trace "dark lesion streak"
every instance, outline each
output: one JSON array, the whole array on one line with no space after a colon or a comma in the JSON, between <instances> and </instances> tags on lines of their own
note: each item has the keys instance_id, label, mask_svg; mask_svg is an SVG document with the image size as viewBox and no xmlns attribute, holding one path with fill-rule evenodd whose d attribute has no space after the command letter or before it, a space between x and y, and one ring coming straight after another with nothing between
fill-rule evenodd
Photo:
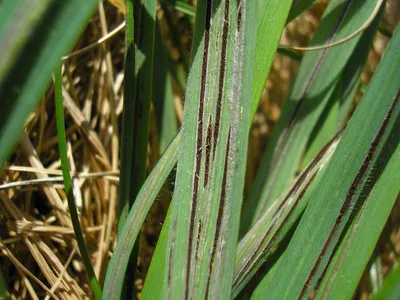
<instances>
[{"instance_id":1,"label":"dark lesion streak","mask_svg":"<svg viewBox=\"0 0 400 300\"><path fill-rule=\"evenodd\" d=\"M224 20L222 38L222 45L220 59L219 81L218 94L216 109L216 114L214 131L213 148L213 156L215 159L215 152L219 134L221 113L222 109L222 103L224 91L225 72L226 66L226 58L228 38L229 27L230 15L229 7L230 3L230 0L225 0Z\"/></svg>"},{"instance_id":2,"label":"dark lesion streak","mask_svg":"<svg viewBox=\"0 0 400 300\"><path fill-rule=\"evenodd\" d=\"M338 230L341 223L343 217L349 209L351 205L353 198L363 179L371 163L376 152L377 147L379 143L382 138L387 127L392 114L395 108L399 101L400 89L397 92L395 97L386 116L373 141L368 151L368 153L355 178L349 189L345 200L339 212L338 216L324 245L304 285L300 293L299 298L303 297L306 291L308 286L316 274L318 268L320 264L322 259L325 255L332 241L334 236Z\"/></svg>"},{"instance_id":3,"label":"dark lesion streak","mask_svg":"<svg viewBox=\"0 0 400 300\"><path fill-rule=\"evenodd\" d=\"M204 32L204 42L203 57L201 79L200 101L199 101L197 134L196 151L196 157L194 179L192 198L192 204L189 223L189 233L188 248L186 272L185 293L185 299L189 299L189 281L191 270L191 261L192 255L195 216L197 208L200 173L202 153L203 133L203 117L205 101L206 85L209 53L210 33L211 22L212 0L207 0L206 5L205 27Z\"/></svg>"},{"instance_id":4,"label":"dark lesion streak","mask_svg":"<svg viewBox=\"0 0 400 300\"><path fill-rule=\"evenodd\" d=\"M204 182L204 188L206 188L208 184L209 177L210 161L211 150L212 136L213 129L211 116L209 116L208 124L207 129L206 144L205 149L206 147L206 158L205 163Z\"/></svg>"},{"instance_id":5,"label":"dark lesion streak","mask_svg":"<svg viewBox=\"0 0 400 300\"><path fill-rule=\"evenodd\" d=\"M195 255L197 261L199 256L199 251L200 240L202 229L202 224L201 219L198 224L198 228L196 244L196 248Z\"/></svg>"},{"instance_id":6,"label":"dark lesion streak","mask_svg":"<svg viewBox=\"0 0 400 300\"><path fill-rule=\"evenodd\" d=\"M307 178L308 174L312 171L325 155L334 142L342 135L344 128L343 128L323 147L312 162L308 166L298 178L277 210L277 212L281 212L280 214L269 227L267 231L263 236L257 248L254 252L252 256L247 263L242 269L239 274L235 278L234 285L237 285L240 279L244 278L244 274L249 273L259 262L270 249L281 232L284 226L291 216L311 184L314 180L316 176L319 172L319 170L315 172L306 184L302 191L300 193L295 203L291 206L290 210L270 241L264 248L262 251L261 250L262 246L277 221L284 212L284 206L291 197L298 191L300 187ZM257 254L261 251L260 255L256 258Z\"/></svg>"},{"instance_id":7,"label":"dark lesion streak","mask_svg":"<svg viewBox=\"0 0 400 300\"><path fill-rule=\"evenodd\" d=\"M221 231L221 226L224 213L225 206L226 200L227 180L227 176L229 157L230 144L231 134L231 127L229 130L225 154L225 158L223 174L222 182L221 187L220 200L217 217L215 234L213 242L212 251L210 259L209 269L207 282L206 293L206 299L210 298L209 297L210 281L212 274L213 270L213 266L216 252L218 241L220 239Z\"/></svg>"}]
</instances>

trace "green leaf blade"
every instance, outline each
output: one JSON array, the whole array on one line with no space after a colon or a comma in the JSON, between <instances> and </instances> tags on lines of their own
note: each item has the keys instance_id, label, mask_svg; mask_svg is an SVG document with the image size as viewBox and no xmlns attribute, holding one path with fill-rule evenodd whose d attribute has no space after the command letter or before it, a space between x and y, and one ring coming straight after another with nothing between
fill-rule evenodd
<instances>
[{"instance_id":1,"label":"green leaf blade","mask_svg":"<svg viewBox=\"0 0 400 300\"><path fill-rule=\"evenodd\" d=\"M368 90L350 122L327 169L323 175L322 185L309 196L316 201L310 202L287 250L284 255L285 264L281 266L279 274L267 288L261 283L253 296L256 300L266 293L274 297L278 295L285 297L306 297L314 286L322 272L347 221L351 215L354 202L360 191L362 179L370 172L370 164L375 154L375 148L380 141L390 119L397 119L400 74L396 71L400 64L400 33L398 29L384 57L375 74Z\"/></svg>"}]
</instances>

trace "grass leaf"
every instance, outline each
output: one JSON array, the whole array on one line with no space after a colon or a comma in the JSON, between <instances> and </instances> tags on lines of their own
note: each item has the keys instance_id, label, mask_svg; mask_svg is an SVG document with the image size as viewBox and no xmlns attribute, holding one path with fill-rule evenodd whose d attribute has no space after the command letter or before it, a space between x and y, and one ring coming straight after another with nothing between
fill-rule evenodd
<instances>
[{"instance_id":1,"label":"grass leaf","mask_svg":"<svg viewBox=\"0 0 400 300\"><path fill-rule=\"evenodd\" d=\"M122 287L125 274L129 260L129 256L134 246L140 231L140 229L154 201L168 176L175 165L177 160L178 154L177 150L180 143L180 134L172 142L150 174L142 187L126 219L126 224L119 233L119 240L110 261L104 285L104 299L120 299L122 294Z\"/></svg>"},{"instance_id":2,"label":"grass leaf","mask_svg":"<svg viewBox=\"0 0 400 300\"><path fill-rule=\"evenodd\" d=\"M0 154L0 166L3 166L5 161L21 134L24 122L28 115L35 107L51 81L51 75L55 68L60 65L61 56L71 49L97 4L97 0L87 0L83 6L81 0L59 1L51 1L33 0L28 2L21 0L4 1L0 14L0 44L2 48L0 62L0 95L3 107L0 114L0 146L2 150Z\"/></svg>"},{"instance_id":3,"label":"grass leaf","mask_svg":"<svg viewBox=\"0 0 400 300\"><path fill-rule=\"evenodd\" d=\"M297 76L290 94L282 110L280 118L274 129L252 188L249 198L245 204L243 212L241 234L245 233L250 225L254 224L273 202L287 189L297 170L313 129L329 100L337 84L339 78L359 39L359 36L346 43L336 47L306 53L302 60ZM318 30L310 45L319 45L325 43L330 43L349 35L361 26L368 18L375 7L376 1L372 0L365 1L361 0L331 1L325 13Z\"/></svg>"},{"instance_id":4,"label":"grass leaf","mask_svg":"<svg viewBox=\"0 0 400 300\"><path fill-rule=\"evenodd\" d=\"M397 30L385 54L361 103L352 117L334 154L326 170L322 175L321 184L312 193L304 195L313 199L309 204L283 257L284 263L279 264L279 271L267 286L261 281L253 296L254 299L263 298L263 294L272 297L304 298L309 295L322 274L343 231L348 220L353 213L354 206L364 184L373 168L371 164L375 158L376 150L379 146L391 120L396 120L399 113L399 92L400 73L396 71L400 66L400 31Z\"/></svg>"},{"instance_id":5,"label":"grass leaf","mask_svg":"<svg viewBox=\"0 0 400 300\"><path fill-rule=\"evenodd\" d=\"M102 295L102 291L99 283L95 275L86 246L79 218L74 195L68 160L66 136L64 117L64 109L62 91L62 81L61 68L55 72L54 78L55 88L56 116L59 149L65 190L74 231L78 246L88 278L96 299L101 299Z\"/></svg>"}]
</instances>

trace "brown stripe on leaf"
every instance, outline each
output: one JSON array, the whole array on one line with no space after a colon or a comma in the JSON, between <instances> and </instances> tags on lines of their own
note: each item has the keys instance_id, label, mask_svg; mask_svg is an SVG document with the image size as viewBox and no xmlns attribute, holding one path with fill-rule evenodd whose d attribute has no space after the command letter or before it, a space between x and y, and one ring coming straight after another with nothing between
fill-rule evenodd
<instances>
[{"instance_id":1,"label":"brown stripe on leaf","mask_svg":"<svg viewBox=\"0 0 400 300\"><path fill-rule=\"evenodd\" d=\"M222 39L222 44L220 60L219 81L219 86L216 110L216 115L214 132L213 155L215 159L215 152L219 134L220 122L222 107L222 103L224 84L225 79L226 59L227 45L228 41L229 21L229 7L230 1L226 0L225 2L224 21Z\"/></svg>"},{"instance_id":2,"label":"brown stripe on leaf","mask_svg":"<svg viewBox=\"0 0 400 300\"><path fill-rule=\"evenodd\" d=\"M196 244L196 249L195 254L196 252L195 256L196 262L198 259L198 252L200 243L200 239L202 228L202 224L201 219L198 224L198 228Z\"/></svg>"},{"instance_id":3,"label":"brown stripe on leaf","mask_svg":"<svg viewBox=\"0 0 400 300\"><path fill-rule=\"evenodd\" d=\"M338 230L340 225L341 225L343 216L347 213L352 203L353 198L363 179L366 174L369 167L374 157L378 145L381 140L390 120L392 114L399 100L400 93L400 89L399 89L391 105L389 110L386 115L383 122L378 131L368 151L368 153L349 189L345 200L339 212L338 216L324 245L317 259L314 264L312 269L301 291L299 298L303 297L309 284L314 277L320 264L322 259L325 255L332 241L334 236Z\"/></svg>"},{"instance_id":4,"label":"brown stripe on leaf","mask_svg":"<svg viewBox=\"0 0 400 300\"><path fill-rule=\"evenodd\" d=\"M210 259L208 278L207 282L206 295L206 299L210 298L209 297L210 280L212 275L213 269L214 260L216 252L218 241L220 239L221 231L221 227L224 211L226 200L227 179L227 175L229 158L230 143L231 131L230 127L229 130L227 141L225 156L223 175L221 186L220 200L216 224L215 234L213 242L212 251Z\"/></svg>"},{"instance_id":5,"label":"brown stripe on leaf","mask_svg":"<svg viewBox=\"0 0 400 300\"><path fill-rule=\"evenodd\" d=\"M264 235L258 247L254 252L252 256L248 261L246 265L242 269L242 270L236 277L234 284L236 285L239 280L244 277L244 274L249 272L262 258L273 244L286 222L290 217L301 200L318 173L320 172L317 170L306 184L305 188L301 191L296 201L290 209L284 220L272 238L272 242L268 243L264 248L261 255L257 259L250 267L250 263L254 260L256 255L260 250L262 245L265 241L278 219L284 212L283 207L292 196L296 193L307 178L308 175L313 171L316 166L321 160L333 144L343 133L343 128L322 148L314 159L296 180L292 187L278 208L277 212L281 211L280 216L276 218L267 231Z\"/></svg>"},{"instance_id":6,"label":"brown stripe on leaf","mask_svg":"<svg viewBox=\"0 0 400 300\"><path fill-rule=\"evenodd\" d=\"M201 163L202 153L203 127L203 116L205 101L207 75L209 52L210 28L211 24L212 0L207 0L206 7L205 29L204 34L204 49L202 66L201 83L200 97L198 115L197 141L196 146L196 157L193 188L192 195L192 199L191 216L189 222L189 232L188 251L185 290L185 298L188 299L189 293L189 281L191 269L191 262L193 242L194 222L197 206Z\"/></svg>"},{"instance_id":7,"label":"brown stripe on leaf","mask_svg":"<svg viewBox=\"0 0 400 300\"><path fill-rule=\"evenodd\" d=\"M296 201L290 209L285 218L281 223L281 224L268 243L264 248L259 256L255 259L256 255L261 249L262 245L265 241L271 231L275 226L276 223L279 218L280 217L276 218L267 231L264 235L256 250L254 252L251 258L247 263L240 273L236 277L237 281L243 278L245 273L249 273L263 258L264 256L270 249L283 229L287 224L287 222L295 210L298 204L301 200L318 173L317 170L312 176L305 186L301 191ZM280 216L284 213L284 209L280 215ZM255 261L252 263L253 259Z\"/></svg>"},{"instance_id":8,"label":"brown stripe on leaf","mask_svg":"<svg viewBox=\"0 0 400 300\"><path fill-rule=\"evenodd\" d=\"M207 134L206 139L206 158L205 163L204 182L204 187L206 187L208 183L209 178L210 158L211 153L212 133L212 119L210 115L208 122Z\"/></svg>"}]
</instances>

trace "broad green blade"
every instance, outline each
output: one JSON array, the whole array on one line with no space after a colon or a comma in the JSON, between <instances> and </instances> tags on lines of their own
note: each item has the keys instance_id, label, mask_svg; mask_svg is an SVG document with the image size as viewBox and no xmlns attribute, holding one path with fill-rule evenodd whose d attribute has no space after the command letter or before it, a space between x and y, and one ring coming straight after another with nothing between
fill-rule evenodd
<instances>
[{"instance_id":1,"label":"broad green blade","mask_svg":"<svg viewBox=\"0 0 400 300\"><path fill-rule=\"evenodd\" d=\"M176 163L178 155L178 147L180 143L180 134L172 142L150 174L142 187L126 220L126 224L119 233L119 239L115 250L111 258L108 268L104 285L104 295L103 299L120 299L122 294L122 286L130 255L140 232L141 227L147 216L149 210L168 176Z\"/></svg>"},{"instance_id":2,"label":"broad green blade","mask_svg":"<svg viewBox=\"0 0 400 300\"><path fill-rule=\"evenodd\" d=\"M286 23L286 19L289 12L291 1L283 0L279 1L275 0L264 0L259 1L258 16L258 25L256 46L255 65L253 82L252 101L252 116L254 116L257 110L259 101L267 79L278 44L282 31Z\"/></svg>"},{"instance_id":3,"label":"broad green blade","mask_svg":"<svg viewBox=\"0 0 400 300\"><path fill-rule=\"evenodd\" d=\"M39 0L26 1L22 0L4 0L0 9L0 95L2 103L2 109L0 113L0 166L3 166L20 135L23 129L23 125L28 115L36 106L41 97L45 92L51 80L51 75L55 68L60 65L61 56L65 54L71 49L97 4L97 0L87 0L83 6L80 0L61 1Z\"/></svg>"},{"instance_id":4,"label":"broad green blade","mask_svg":"<svg viewBox=\"0 0 400 300\"><path fill-rule=\"evenodd\" d=\"M245 236L241 239L237 249L235 268L232 297L236 297L259 269L279 245L288 232L304 210L308 202L304 201L304 194L315 188L320 180L320 175L335 151L341 135L339 133L317 156L296 180L284 196L277 200L264 214Z\"/></svg>"},{"instance_id":5,"label":"broad green blade","mask_svg":"<svg viewBox=\"0 0 400 300\"><path fill-rule=\"evenodd\" d=\"M245 204L243 212L241 234L245 233L250 225L254 224L259 218L277 198L283 194L290 184L297 170L313 129L329 100L337 84L339 78L359 39L359 36L346 43L336 47L306 53L303 59L291 92L282 110L281 116L274 129L251 191L249 198ZM376 0L335 0L330 2L311 45L329 44L345 37L357 30L369 17L376 5Z\"/></svg>"},{"instance_id":6,"label":"broad green blade","mask_svg":"<svg viewBox=\"0 0 400 300\"><path fill-rule=\"evenodd\" d=\"M400 59L400 31L397 30L377 70L367 91L349 123L334 154L321 178L321 182L315 190L304 196L312 198L288 247L283 256L283 262L279 266L279 271L266 287L264 279L259 285L253 295L253 299L262 299L267 295L272 298L288 299L308 297L323 273L342 233L350 217L354 214L353 209L365 183L373 168L373 163L377 156L377 150L385 140L383 138L390 128L391 120L397 120L400 110L399 105Z\"/></svg>"},{"instance_id":7,"label":"broad green blade","mask_svg":"<svg viewBox=\"0 0 400 300\"><path fill-rule=\"evenodd\" d=\"M167 252L168 262L166 271L168 275L164 283L164 294L173 299L216 297L225 299L230 296L240 212L244 182L248 136L250 126L251 104L247 95L251 95L257 23L257 19L251 18L257 13L255 1L241 1L241 12L237 2L226 0L221 2L207 1L198 3L193 52L193 61L190 70L182 131L181 154L178 163L176 185L172 206L170 231Z\"/></svg>"},{"instance_id":8,"label":"broad green blade","mask_svg":"<svg viewBox=\"0 0 400 300\"><path fill-rule=\"evenodd\" d=\"M360 198L357 202L356 207L361 205L347 233L343 239L328 268L324 275L322 282L318 288L317 298L322 299L349 299L353 294L372 254L379 237L400 190L400 172L398 172L400 164L400 114L397 112L397 119L392 118L389 123L385 135L382 139L384 142L376 149L377 154L374 162L372 164L372 173L364 184ZM365 195L369 196L364 201ZM400 109L399 104L396 109Z\"/></svg>"},{"instance_id":9,"label":"broad green blade","mask_svg":"<svg viewBox=\"0 0 400 300\"><path fill-rule=\"evenodd\" d=\"M399 266L387 276L384 281L381 291L372 298L374 300L394 300L399 299L400 295L400 268Z\"/></svg>"}]
</instances>

